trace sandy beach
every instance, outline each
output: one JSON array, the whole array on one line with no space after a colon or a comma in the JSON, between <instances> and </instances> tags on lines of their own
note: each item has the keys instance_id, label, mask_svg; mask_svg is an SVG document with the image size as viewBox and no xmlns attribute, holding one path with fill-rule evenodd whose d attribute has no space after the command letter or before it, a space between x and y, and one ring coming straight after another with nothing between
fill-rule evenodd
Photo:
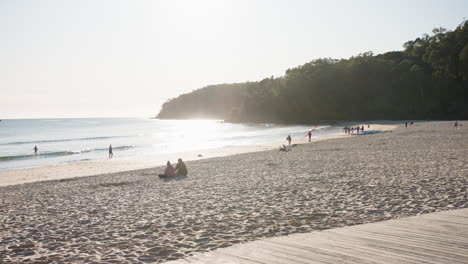
<instances>
[{"instance_id":1,"label":"sandy beach","mask_svg":"<svg viewBox=\"0 0 468 264\"><path fill-rule=\"evenodd\" d=\"M196 252L202 252L256 239L373 222L426 213L468 207L468 131L466 127L454 128L451 121L437 122L420 122L406 128L402 125L385 133L359 136L347 136L296 145L289 153L271 149L221 157L209 158L211 154L204 155L204 159L188 161L189 177L161 180L155 175L165 168L145 163L145 169L116 172L105 168L127 169L133 161L110 161L111 166L97 169L87 163L0 173L0 179L4 179L0 188L0 263L159 263L182 258ZM128 162L127 166L118 166L119 162ZM140 163L131 168L142 168ZM89 170L84 170L81 166L88 166Z\"/></svg>"},{"instance_id":2,"label":"sandy beach","mask_svg":"<svg viewBox=\"0 0 468 264\"><path fill-rule=\"evenodd\" d=\"M187 161L197 160L215 157L223 157L238 154L256 152L274 149L278 149L283 144L287 144L285 140L284 142L273 142L269 144L263 144L244 146L233 146L180 153L175 153L155 155L141 155L134 157L129 157L121 158L117 156L111 160L107 159L74 163L62 165L49 166L34 168L10 170L0 171L0 186L4 186L34 182L48 180L55 180L89 176L126 171L150 168L157 166L164 166L168 160L175 163L180 156ZM396 125L371 124L373 130L389 131L395 129ZM312 137L312 141L314 142L336 138L342 138L350 135L341 134L340 135ZM306 137L292 140L294 144L301 144L308 143Z\"/></svg>"}]
</instances>

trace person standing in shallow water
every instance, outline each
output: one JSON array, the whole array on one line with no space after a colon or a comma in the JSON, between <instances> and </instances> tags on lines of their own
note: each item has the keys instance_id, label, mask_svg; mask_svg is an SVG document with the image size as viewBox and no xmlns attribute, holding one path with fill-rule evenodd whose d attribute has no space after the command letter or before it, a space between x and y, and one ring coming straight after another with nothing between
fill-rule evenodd
<instances>
[{"instance_id":1,"label":"person standing in shallow water","mask_svg":"<svg viewBox=\"0 0 468 264\"><path fill-rule=\"evenodd\" d=\"M309 141L310 143L311 141L312 132L310 130L307 135L308 135Z\"/></svg>"},{"instance_id":2,"label":"person standing in shallow water","mask_svg":"<svg viewBox=\"0 0 468 264\"><path fill-rule=\"evenodd\" d=\"M37 154L38 150L37 146L35 146L34 149L34 154Z\"/></svg>"},{"instance_id":3,"label":"person standing in shallow water","mask_svg":"<svg viewBox=\"0 0 468 264\"><path fill-rule=\"evenodd\" d=\"M291 141L292 139L290 135L288 135L288 137L286 139L288 142L289 147L291 147Z\"/></svg>"},{"instance_id":4,"label":"person standing in shallow water","mask_svg":"<svg viewBox=\"0 0 468 264\"><path fill-rule=\"evenodd\" d=\"M112 145L110 145L109 148L109 158L110 160L113 156L113 152Z\"/></svg>"}]
</instances>

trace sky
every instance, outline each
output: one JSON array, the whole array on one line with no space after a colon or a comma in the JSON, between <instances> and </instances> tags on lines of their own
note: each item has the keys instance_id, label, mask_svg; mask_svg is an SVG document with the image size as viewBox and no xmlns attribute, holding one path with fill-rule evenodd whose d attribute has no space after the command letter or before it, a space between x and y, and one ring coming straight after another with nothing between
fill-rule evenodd
<instances>
[{"instance_id":1,"label":"sky","mask_svg":"<svg viewBox=\"0 0 468 264\"><path fill-rule=\"evenodd\" d=\"M151 117L156 115L164 102L179 95L213 84L255 81L272 76L283 76L286 69L298 66L318 58L347 58L371 50L376 54L402 49L404 43L441 26L453 31L468 15L468 1L464 0L394 0L315 1L311 0L141 0L137 1L109 0L0 0L0 118L118 117L122 116Z\"/></svg>"}]
</instances>

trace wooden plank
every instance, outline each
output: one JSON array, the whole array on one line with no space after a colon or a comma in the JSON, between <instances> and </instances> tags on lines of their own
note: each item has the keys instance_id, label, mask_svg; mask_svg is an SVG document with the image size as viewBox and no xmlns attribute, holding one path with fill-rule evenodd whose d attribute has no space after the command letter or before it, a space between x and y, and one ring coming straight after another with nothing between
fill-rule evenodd
<instances>
[{"instance_id":1,"label":"wooden plank","mask_svg":"<svg viewBox=\"0 0 468 264\"><path fill-rule=\"evenodd\" d=\"M421 220L421 221L417 223L413 222L397 222L386 225L389 227L396 227L404 229L413 229L430 232L434 235L440 236L440 235L444 236L463 235L461 234L468 235L468 228L465 230L458 228L458 225L448 224L445 223L443 224L436 222L424 220L425 221ZM372 226L371 228L377 228Z\"/></svg>"},{"instance_id":2,"label":"wooden plank","mask_svg":"<svg viewBox=\"0 0 468 264\"><path fill-rule=\"evenodd\" d=\"M262 248L255 244L250 244L248 248L244 247L235 249L225 248L222 252L231 256L235 256L245 258L249 260L267 264L269 263L276 264L290 264L295 263L302 264L307 262L295 259L287 255L271 250Z\"/></svg>"},{"instance_id":3,"label":"wooden plank","mask_svg":"<svg viewBox=\"0 0 468 264\"><path fill-rule=\"evenodd\" d=\"M355 231L357 232L349 233L346 235L356 236L357 238L366 239L373 243L379 244L386 247L390 251L396 252L405 253L409 256L420 258L427 258L428 260L435 259L437 263L451 261L457 261L459 257L448 254L443 250L434 247L427 244L419 244L416 242L409 240L398 239L394 237L388 236L382 236L370 233ZM424 241L421 243L425 243Z\"/></svg>"},{"instance_id":4,"label":"wooden plank","mask_svg":"<svg viewBox=\"0 0 468 264\"><path fill-rule=\"evenodd\" d=\"M373 263L384 264L413 263L411 264L424 263L434 264L445 263L468 263L468 209L461 209L452 211L441 212L394 220L302 234L271 238L261 240L219 249L214 251L200 254L181 260L167 263L176 264L214 263L235 264L275 264L360 263L369 264Z\"/></svg>"},{"instance_id":5,"label":"wooden plank","mask_svg":"<svg viewBox=\"0 0 468 264\"><path fill-rule=\"evenodd\" d=\"M341 245L350 249L353 254L358 252L359 256L367 255L371 256L374 261L376 261L382 258L384 263L419 263L419 257L413 257L409 256L407 251L403 250L398 247L392 247L387 244L378 243L364 239L360 237L356 239L355 237L338 234L330 233L329 236L317 237L313 238L313 241L319 242L322 239L327 239L331 241L330 243L337 245Z\"/></svg>"},{"instance_id":6,"label":"wooden plank","mask_svg":"<svg viewBox=\"0 0 468 264\"><path fill-rule=\"evenodd\" d=\"M265 262L259 262L251 260L245 257L240 257L233 255L227 254L219 251L218 249L214 251L208 252L201 255L197 255L189 257L185 259L182 259L169 262L172 264L189 264L187 263L194 264L221 264L219 263L228 264L265 264Z\"/></svg>"},{"instance_id":7,"label":"wooden plank","mask_svg":"<svg viewBox=\"0 0 468 264\"><path fill-rule=\"evenodd\" d=\"M370 247L361 247L353 243L341 243L337 240L333 238L334 239L322 240L325 238L315 238L313 239L303 238L289 243L300 243L304 245L308 245L315 250L320 250L332 256L338 257L337 261L333 262L334 263L340 262L353 263L402 263L402 259L394 254L390 255L389 253L384 259L382 251L370 250ZM406 263L412 263L410 260Z\"/></svg>"},{"instance_id":8,"label":"wooden plank","mask_svg":"<svg viewBox=\"0 0 468 264\"><path fill-rule=\"evenodd\" d=\"M383 263L392 263L394 259L399 259L398 263L420 263L417 261L422 258L412 250L401 246L401 245L390 244L385 241L380 241L367 238L359 237L354 237L349 234L345 236L348 238L348 245L352 245L349 239L359 240L367 244L367 248L363 248L359 251L351 246L349 249L341 249L341 252L345 252L348 254L352 254L360 257L364 257L372 259L378 259L385 256ZM340 240L346 235L340 234L340 236L335 239L335 245L337 240ZM437 262L428 261L428 263L436 264ZM319 247L321 243L316 243L315 246ZM376 251L380 251L380 257L379 255Z\"/></svg>"},{"instance_id":9,"label":"wooden plank","mask_svg":"<svg viewBox=\"0 0 468 264\"><path fill-rule=\"evenodd\" d=\"M308 260L308 263L312 263L314 261L318 263L336 263L342 259L336 254L331 254L330 252L311 247L308 247L304 244L301 245L292 243L288 243L288 241L284 242L277 239L275 240L271 239L261 241L264 245L264 247L268 247L284 253L290 254L295 256L299 256L303 258Z\"/></svg>"},{"instance_id":10,"label":"wooden plank","mask_svg":"<svg viewBox=\"0 0 468 264\"><path fill-rule=\"evenodd\" d=\"M423 228L415 226L407 227L409 226L386 226L384 227L379 227L378 231L383 232L388 232L394 234L408 234L415 238L424 239L433 239L438 242L442 244L446 244L451 246L458 245L462 246L464 245L462 236L460 238L461 233L455 234L440 233L433 229L431 230L427 228ZM373 231L378 230L374 228L370 228L366 231ZM462 234L465 235L465 232Z\"/></svg>"}]
</instances>

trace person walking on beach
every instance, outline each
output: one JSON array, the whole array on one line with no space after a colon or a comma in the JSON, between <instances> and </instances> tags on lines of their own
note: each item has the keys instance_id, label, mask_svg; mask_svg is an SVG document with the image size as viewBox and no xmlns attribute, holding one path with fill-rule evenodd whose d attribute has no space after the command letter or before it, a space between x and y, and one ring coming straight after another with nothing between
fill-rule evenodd
<instances>
[{"instance_id":1,"label":"person walking on beach","mask_svg":"<svg viewBox=\"0 0 468 264\"><path fill-rule=\"evenodd\" d=\"M312 132L310 130L307 135L308 135L309 141L310 143L311 141Z\"/></svg>"},{"instance_id":2,"label":"person walking on beach","mask_svg":"<svg viewBox=\"0 0 468 264\"><path fill-rule=\"evenodd\" d=\"M176 174L175 169L170 162L171 161L167 161L167 166L165 170L164 174L158 174L159 177L167 178L168 177L174 177Z\"/></svg>"},{"instance_id":3,"label":"person walking on beach","mask_svg":"<svg viewBox=\"0 0 468 264\"><path fill-rule=\"evenodd\" d=\"M291 147L291 140L292 140L290 135L287 135L289 136L285 139L288 141L288 146Z\"/></svg>"},{"instance_id":4,"label":"person walking on beach","mask_svg":"<svg viewBox=\"0 0 468 264\"><path fill-rule=\"evenodd\" d=\"M110 144L109 149L109 158L110 160L113 156L112 144L111 146Z\"/></svg>"},{"instance_id":5,"label":"person walking on beach","mask_svg":"<svg viewBox=\"0 0 468 264\"><path fill-rule=\"evenodd\" d=\"M458 121L455 121L454 124L455 129L459 128L458 127Z\"/></svg>"},{"instance_id":6,"label":"person walking on beach","mask_svg":"<svg viewBox=\"0 0 468 264\"><path fill-rule=\"evenodd\" d=\"M37 146L35 146L34 149L34 154L37 154L38 150Z\"/></svg>"},{"instance_id":7,"label":"person walking on beach","mask_svg":"<svg viewBox=\"0 0 468 264\"><path fill-rule=\"evenodd\" d=\"M180 159L179 157L178 162L175 168L175 171L177 175L187 176L188 175L188 171L186 166L184 162L183 162L181 158Z\"/></svg>"},{"instance_id":8,"label":"person walking on beach","mask_svg":"<svg viewBox=\"0 0 468 264\"><path fill-rule=\"evenodd\" d=\"M408 124L408 122L405 122L405 128L407 128Z\"/></svg>"}]
</instances>

